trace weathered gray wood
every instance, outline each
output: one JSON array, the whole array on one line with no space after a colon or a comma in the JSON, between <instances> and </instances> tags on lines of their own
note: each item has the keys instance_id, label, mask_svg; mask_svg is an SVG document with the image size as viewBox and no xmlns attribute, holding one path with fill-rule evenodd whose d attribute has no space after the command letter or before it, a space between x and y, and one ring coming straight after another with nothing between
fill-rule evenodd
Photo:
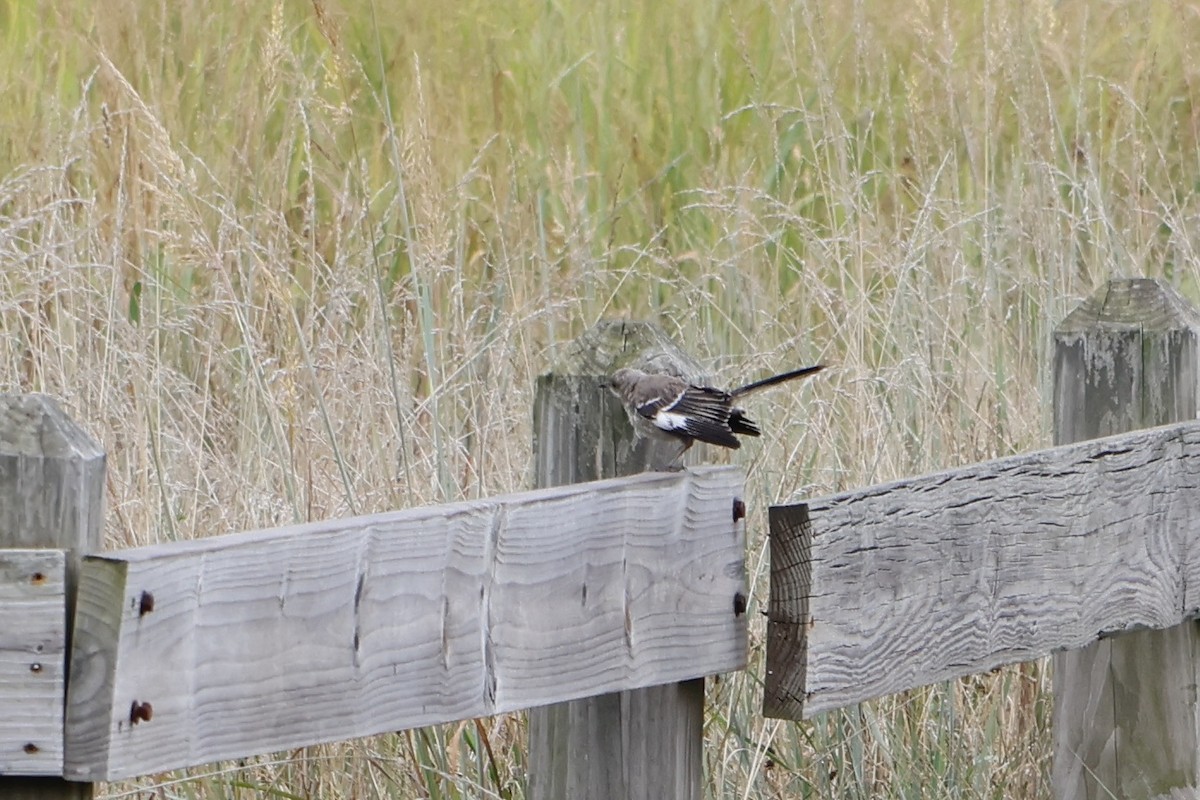
<instances>
[{"instance_id":1,"label":"weathered gray wood","mask_svg":"<svg viewBox=\"0 0 1200 800\"><path fill-rule=\"evenodd\" d=\"M659 473L470 502L133 549L87 559L83 568L68 701L66 774L96 780L108 780L292 747L517 710L601 692L658 684L732 669L744 661L744 625L730 613L732 595L741 588L742 537L730 511L743 482L732 468L706 468L683 473Z\"/></svg>"},{"instance_id":2,"label":"weathered gray wood","mask_svg":"<svg viewBox=\"0 0 1200 800\"><path fill-rule=\"evenodd\" d=\"M531 711L528 797L532 800L630 800L642 798L696 800L702 796L703 679L596 697ZM534 456L537 485L547 486L633 473L667 464L676 452L672 445L637 439L619 403L601 382L621 366L636 365L649 370L696 378L701 370L655 326L642 323L608 322L597 325L575 342L565 361L539 380L534 417ZM740 554L723 565L724 573L739 584L714 589L714 596L725 602L729 621L737 626L742 658L728 670L745 667L745 615L734 613L734 594L745 596L744 563ZM744 533L739 523L737 535L740 549Z\"/></svg>"},{"instance_id":3,"label":"weathered gray wood","mask_svg":"<svg viewBox=\"0 0 1200 800\"><path fill-rule=\"evenodd\" d=\"M104 452L89 435L69 419L52 399L39 395L0 395L0 548L52 548L66 551L64 626L69 630L78 565L83 554L101 549L103 541ZM39 749L29 757L45 756L45 765L37 769L27 761L22 770L48 777L0 776L0 797L15 799L61 800L92 797L92 785L61 780L63 755L60 724L58 738L43 743L29 742ZM61 675L64 667L57 661L50 667L48 656L45 666ZM62 720L61 705L56 718Z\"/></svg>"},{"instance_id":4,"label":"weathered gray wood","mask_svg":"<svg viewBox=\"0 0 1200 800\"><path fill-rule=\"evenodd\" d=\"M617 798L693 797L693 787L702 787L702 743L704 680L700 679L605 695L535 709L548 716L531 729L529 750L539 761L531 761L529 775L529 797L585 798L597 796L593 787L606 787Z\"/></svg>"},{"instance_id":5,"label":"weathered gray wood","mask_svg":"<svg viewBox=\"0 0 1200 800\"><path fill-rule=\"evenodd\" d=\"M1081 646L1107 634L1130 629L1169 626L1200 614L1200 423L1191 422L1015 456L771 510L771 596L764 712L770 717L799 718L887 694Z\"/></svg>"},{"instance_id":6,"label":"weathered gray wood","mask_svg":"<svg viewBox=\"0 0 1200 800\"><path fill-rule=\"evenodd\" d=\"M61 775L66 622L65 607L65 554L59 550L0 550L0 775Z\"/></svg>"},{"instance_id":7,"label":"weathered gray wood","mask_svg":"<svg viewBox=\"0 0 1200 800\"><path fill-rule=\"evenodd\" d=\"M1051 787L1056 798L1117 797L1137 800L1174 792L1195 795L1200 777L1200 725L1196 689L1200 674L1200 636L1193 620L1163 630L1143 631L1108 639L1053 658L1055 759ZM1055 332L1054 395L1055 440L1064 443L1197 417L1200 313L1168 286L1155 280L1114 280L1070 314ZM1153 566L1165 590L1181 578L1192 583L1174 587L1185 619L1196 616L1195 573L1197 531L1193 524L1190 541L1157 541L1152 526L1139 524L1138 511L1176 506L1198 520L1197 498L1162 497L1171 487L1146 486L1157 500L1132 506L1125 514L1132 520L1122 549L1144 552L1161 560ZM1190 562L1183 571L1175 568L1180 560ZM1081 540L1077 549L1090 549L1091 543Z\"/></svg>"},{"instance_id":8,"label":"weathered gray wood","mask_svg":"<svg viewBox=\"0 0 1200 800\"><path fill-rule=\"evenodd\" d=\"M763 708L765 716L789 719L801 719L807 709L809 690L808 662L809 654L808 638L812 616L809 600L812 577L812 528L809 522L809 508L807 504L769 507L770 582L768 608L767 650Z\"/></svg>"}]
</instances>

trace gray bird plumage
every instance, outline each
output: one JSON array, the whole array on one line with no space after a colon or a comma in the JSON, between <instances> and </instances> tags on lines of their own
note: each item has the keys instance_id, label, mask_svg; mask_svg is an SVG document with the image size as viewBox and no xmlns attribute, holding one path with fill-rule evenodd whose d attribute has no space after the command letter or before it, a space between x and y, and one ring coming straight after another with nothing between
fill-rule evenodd
<instances>
[{"instance_id":1,"label":"gray bird plumage","mask_svg":"<svg viewBox=\"0 0 1200 800\"><path fill-rule=\"evenodd\" d=\"M677 441L682 445L677 461L696 440L733 449L741 447L737 435L760 436L761 430L734 401L747 395L789 381L809 376L823 369L825 365L815 365L777 375L728 391L693 383L674 376L648 373L630 368L617 369L608 382L609 387L622 401L630 420L638 434L644 437Z\"/></svg>"}]
</instances>

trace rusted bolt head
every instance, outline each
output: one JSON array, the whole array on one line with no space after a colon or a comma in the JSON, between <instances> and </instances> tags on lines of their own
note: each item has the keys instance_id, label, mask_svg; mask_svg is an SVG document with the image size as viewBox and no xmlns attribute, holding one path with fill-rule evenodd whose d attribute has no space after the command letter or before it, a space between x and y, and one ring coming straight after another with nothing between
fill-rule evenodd
<instances>
[{"instance_id":1,"label":"rusted bolt head","mask_svg":"<svg viewBox=\"0 0 1200 800\"><path fill-rule=\"evenodd\" d=\"M734 614L739 617L746 612L747 604L747 598L741 591L734 594L733 606Z\"/></svg>"},{"instance_id":2,"label":"rusted bolt head","mask_svg":"<svg viewBox=\"0 0 1200 800\"><path fill-rule=\"evenodd\" d=\"M739 498L735 498L733 502L733 521L736 522L745 518L746 514L746 507L744 501Z\"/></svg>"},{"instance_id":3,"label":"rusted bolt head","mask_svg":"<svg viewBox=\"0 0 1200 800\"><path fill-rule=\"evenodd\" d=\"M148 702L141 702L134 700L131 705L130 718L131 724L135 725L139 722L144 721L148 722L152 719L153 713L152 705Z\"/></svg>"},{"instance_id":4,"label":"rusted bolt head","mask_svg":"<svg viewBox=\"0 0 1200 800\"><path fill-rule=\"evenodd\" d=\"M143 591L140 596L138 608L139 616L144 616L154 610L154 597L149 591Z\"/></svg>"},{"instance_id":5,"label":"rusted bolt head","mask_svg":"<svg viewBox=\"0 0 1200 800\"><path fill-rule=\"evenodd\" d=\"M26 754L35 754L39 752L40 748L36 744L32 743L26 743L23 748L23 749Z\"/></svg>"}]
</instances>

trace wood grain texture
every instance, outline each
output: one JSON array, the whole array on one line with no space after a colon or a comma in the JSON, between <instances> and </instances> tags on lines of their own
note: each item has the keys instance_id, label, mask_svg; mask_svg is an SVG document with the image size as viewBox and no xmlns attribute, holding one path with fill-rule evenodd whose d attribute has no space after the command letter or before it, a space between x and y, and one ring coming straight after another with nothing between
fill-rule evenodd
<instances>
[{"instance_id":1,"label":"wood grain texture","mask_svg":"<svg viewBox=\"0 0 1200 800\"><path fill-rule=\"evenodd\" d=\"M581 699L529 712L529 800L632 800L636 799L699 800L703 792L702 756L704 687L703 679ZM534 456L536 481L541 486L563 485L581 480L632 474L668 463L677 452L673 444L637 438L619 402L602 382L617 369L626 365L691 378L702 377L699 367L654 324L628 322L602 322L580 337L552 373L539 379L534 416ZM730 617L739 628L743 658L734 669L744 667L746 634L744 614ZM739 576L744 594L744 565L741 558L728 564L729 574ZM705 449L699 445L688 454L694 459L701 458Z\"/></svg>"},{"instance_id":2,"label":"wood grain texture","mask_svg":"<svg viewBox=\"0 0 1200 800\"><path fill-rule=\"evenodd\" d=\"M553 717L530 730L530 753L539 753L539 764L531 762L528 797L583 798L594 797L602 789L615 798L673 798L692 795L703 787L703 755L702 746L704 681L700 679L598 696L536 709Z\"/></svg>"},{"instance_id":3,"label":"wood grain texture","mask_svg":"<svg viewBox=\"0 0 1200 800\"><path fill-rule=\"evenodd\" d=\"M61 775L63 754L63 716L66 621L65 606L65 554L58 550L14 550L0 550L0 775Z\"/></svg>"},{"instance_id":4,"label":"wood grain texture","mask_svg":"<svg viewBox=\"0 0 1200 800\"><path fill-rule=\"evenodd\" d=\"M805 704L807 688L808 631L811 618L809 598L812 559L811 550L812 536L808 505L769 507L770 589L768 614L766 678L764 688L764 712L767 716L800 719Z\"/></svg>"},{"instance_id":5,"label":"wood grain texture","mask_svg":"<svg viewBox=\"0 0 1200 800\"><path fill-rule=\"evenodd\" d=\"M1057 798L1118 797L1139 800L1170 794L1196 797L1200 768L1200 723L1195 690L1200 676L1200 640L1190 588L1183 592L1180 619L1163 621L1165 629L1132 632L1054 656L1054 764L1051 789ZM1200 314L1168 285L1152 279L1114 280L1074 310L1054 332L1054 415L1056 443L1068 443L1197 417ZM1164 554L1163 577L1169 581L1181 573L1172 567L1184 560L1183 580L1194 580L1192 542L1184 540L1174 552Z\"/></svg>"},{"instance_id":6,"label":"wood grain texture","mask_svg":"<svg viewBox=\"0 0 1200 800\"><path fill-rule=\"evenodd\" d=\"M89 435L66 415L54 400L43 395L0 395L0 499L0 546L15 548L46 547L67 550L68 589L73 586L82 555L100 550L103 543L104 451Z\"/></svg>"},{"instance_id":7,"label":"wood grain texture","mask_svg":"<svg viewBox=\"0 0 1200 800\"><path fill-rule=\"evenodd\" d=\"M67 629L66 646L70 648L70 626L78 566L82 555L102 549L105 454L96 442L64 413L55 401L43 395L0 395L0 548L45 548L65 551L64 616L62 624ZM47 740L47 748L29 756L41 765L27 763L22 769L43 777L8 775L0 776L0 796L10 800L75 800L92 797L92 785L61 780L64 744L54 744ZM60 654L51 669L61 675Z\"/></svg>"},{"instance_id":8,"label":"wood grain texture","mask_svg":"<svg viewBox=\"0 0 1200 800\"><path fill-rule=\"evenodd\" d=\"M741 493L742 475L731 468L710 468L681 473L660 473L464 503L134 549L91 558L84 565L67 713L67 775L94 780L107 780L293 747L510 711L600 693L685 679L735 668L745 660L743 624L731 613L731 597L742 585L743 534L732 518L732 499Z\"/></svg>"},{"instance_id":9,"label":"wood grain texture","mask_svg":"<svg viewBox=\"0 0 1200 800\"><path fill-rule=\"evenodd\" d=\"M772 575L767 686L763 710L770 717L799 718L887 694L1081 646L1102 636L1130 629L1169 626L1200 613L1200 441L1200 422L1144 431L1007 458L820 499L771 513Z\"/></svg>"}]
</instances>

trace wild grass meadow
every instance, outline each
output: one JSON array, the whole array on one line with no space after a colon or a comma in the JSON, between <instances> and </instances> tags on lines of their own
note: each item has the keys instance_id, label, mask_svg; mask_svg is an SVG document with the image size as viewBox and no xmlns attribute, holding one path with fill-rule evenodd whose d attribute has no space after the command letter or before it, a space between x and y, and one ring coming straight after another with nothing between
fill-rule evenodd
<instances>
[{"instance_id":1,"label":"wild grass meadow","mask_svg":"<svg viewBox=\"0 0 1200 800\"><path fill-rule=\"evenodd\" d=\"M1048 445L1048 351L1053 325L1110 276L1162 276L1200 303L1200 8L1193 3L1071 0L742 0L417 2L193 0L0 0L0 391L51 393L109 450L107 537L111 548L528 489L533 382L580 332L604 318L654 319L725 382L821 360L837 366L822 378L755 398L768 434L733 456L749 473L752 669L709 682L706 729L708 798L1034 798L1048 796L1049 676L1035 664L886 699L800 724L759 717L767 505ZM512 716L285 753L99 787L101 798L523 798L523 718Z\"/></svg>"}]
</instances>

